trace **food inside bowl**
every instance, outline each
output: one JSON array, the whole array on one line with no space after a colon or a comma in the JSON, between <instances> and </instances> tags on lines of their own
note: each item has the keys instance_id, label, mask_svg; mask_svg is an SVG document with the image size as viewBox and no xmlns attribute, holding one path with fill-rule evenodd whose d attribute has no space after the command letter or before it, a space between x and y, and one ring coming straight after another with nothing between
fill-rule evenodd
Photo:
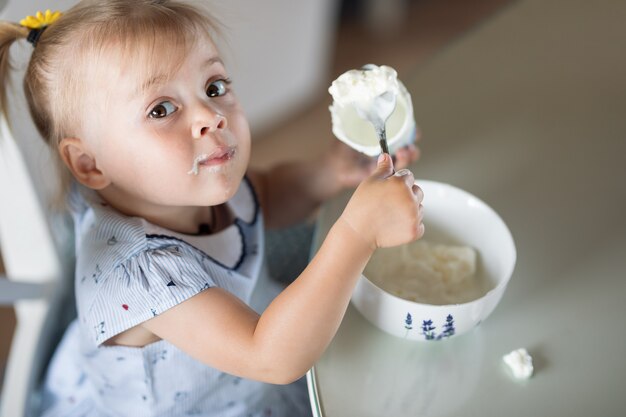
<instances>
[{"instance_id":1,"label":"food inside bowl","mask_svg":"<svg viewBox=\"0 0 626 417\"><path fill-rule=\"evenodd\" d=\"M458 304L467 302L480 298L492 289L492 285L480 272L478 255L475 249L470 246L438 244L423 240L419 240L406 245L392 248L383 248L376 251L365 269L364 274L370 281L385 291L403 299L425 304L439 305Z\"/></svg>"}]
</instances>

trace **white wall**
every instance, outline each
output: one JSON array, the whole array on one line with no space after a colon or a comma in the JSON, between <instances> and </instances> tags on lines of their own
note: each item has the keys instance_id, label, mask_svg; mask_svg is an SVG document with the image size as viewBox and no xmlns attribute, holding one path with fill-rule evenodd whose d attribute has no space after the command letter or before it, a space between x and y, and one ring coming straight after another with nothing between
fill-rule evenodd
<instances>
[{"instance_id":1,"label":"white wall","mask_svg":"<svg viewBox=\"0 0 626 417\"><path fill-rule=\"evenodd\" d=\"M266 0L262 1L240 0L225 0L217 3L217 11L229 27L228 34L229 46L223 49L229 60L234 86L246 110L253 129L264 129L290 114L326 89L330 73L330 60L333 52L334 38L340 3L338 0Z\"/></svg>"}]
</instances>

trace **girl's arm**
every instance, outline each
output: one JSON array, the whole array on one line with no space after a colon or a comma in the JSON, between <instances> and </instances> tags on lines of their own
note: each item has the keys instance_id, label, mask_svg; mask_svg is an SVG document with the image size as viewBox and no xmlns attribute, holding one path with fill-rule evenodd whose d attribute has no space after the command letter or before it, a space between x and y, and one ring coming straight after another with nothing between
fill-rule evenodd
<instances>
[{"instance_id":1,"label":"girl's arm","mask_svg":"<svg viewBox=\"0 0 626 417\"><path fill-rule=\"evenodd\" d=\"M263 209L266 228L279 228L292 225L309 217L320 204L347 188L354 188L372 173L376 165L375 160L353 150L341 142L334 141L328 152L313 160L282 163L266 171L249 171L248 176L253 183ZM404 168L417 159L418 151L415 145L409 145L398 150L395 156L395 165L397 169Z\"/></svg>"},{"instance_id":2,"label":"girl's arm","mask_svg":"<svg viewBox=\"0 0 626 417\"><path fill-rule=\"evenodd\" d=\"M260 316L231 294L219 288L211 288L146 322L142 326L161 338L169 341L200 361L226 372L253 379L274 383L288 383L302 376L321 355L335 334L346 310L352 291L366 264L376 247L397 245L419 238L423 232L420 206L421 190L413 186L413 176L409 174L403 177L391 176L391 161L387 156L374 174L357 189L340 218L331 229L317 254L301 275L277 297Z\"/></svg>"},{"instance_id":3,"label":"girl's arm","mask_svg":"<svg viewBox=\"0 0 626 417\"><path fill-rule=\"evenodd\" d=\"M363 241L341 220L330 231L326 240L315 257L299 278L278 295L260 316L237 298L223 289L215 288L208 289L151 320L144 323L144 327L159 337L167 340L199 361L228 373L251 379L278 384L290 383L302 376L321 355L336 332L346 309L354 286L373 250L370 246Z\"/></svg>"}]
</instances>

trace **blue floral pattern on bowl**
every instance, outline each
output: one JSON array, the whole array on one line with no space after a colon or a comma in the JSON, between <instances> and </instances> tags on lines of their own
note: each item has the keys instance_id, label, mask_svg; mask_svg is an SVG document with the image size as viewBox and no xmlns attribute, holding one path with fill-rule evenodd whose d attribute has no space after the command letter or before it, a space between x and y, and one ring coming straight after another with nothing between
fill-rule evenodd
<instances>
[{"instance_id":1,"label":"blue floral pattern on bowl","mask_svg":"<svg viewBox=\"0 0 626 417\"><path fill-rule=\"evenodd\" d=\"M437 326L435 326L432 319L423 320L419 329L425 340L429 341L432 340L439 340L453 336L455 334L454 319L452 315L448 314L444 323L441 328L443 330L439 333L437 333ZM405 338L413 328L413 316L408 312L404 320L404 326L406 330Z\"/></svg>"}]
</instances>

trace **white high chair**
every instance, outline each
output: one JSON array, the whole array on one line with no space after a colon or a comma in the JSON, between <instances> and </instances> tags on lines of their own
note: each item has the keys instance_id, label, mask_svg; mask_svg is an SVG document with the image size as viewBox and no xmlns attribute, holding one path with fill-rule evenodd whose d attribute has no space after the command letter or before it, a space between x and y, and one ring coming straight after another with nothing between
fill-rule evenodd
<instances>
[{"instance_id":1,"label":"white high chair","mask_svg":"<svg viewBox=\"0 0 626 417\"><path fill-rule=\"evenodd\" d=\"M49 211L47 200L54 192L49 180L52 176L49 158L43 157L48 150L32 124L20 86L31 45L14 45L12 52L13 64L21 70L14 74L13 89L8 89L11 132L5 119L0 117L0 250L7 277L0 277L0 305L14 306L16 321L4 374L0 371L0 417L32 416L37 412L39 386L50 356L75 309L72 299L73 265L73 241L68 222L64 222L61 216ZM0 1L0 17L15 22L29 10L42 9L36 1Z\"/></svg>"},{"instance_id":2,"label":"white high chair","mask_svg":"<svg viewBox=\"0 0 626 417\"><path fill-rule=\"evenodd\" d=\"M72 280L71 256L67 256L68 250L59 247L59 242L53 238L53 229L66 240L62 244L71 244L70 233L63 233L60 227L66 227L47 211L41 201L41 196L36 187L34 178L26 163L26 152L22 152L3 117L0 122L0 251L6 269L6 279L0 279L0 305L14 305L17 322L11 345L0 397L0 417L32 416L35 411L38 397L37 390L50 355L68 320L61 315L61 307L67 297L71 296ZM66 304L73 313L73 303L69 300ZM34 131L31 139L41 140Z\"/></svg>"}]
</instances>

